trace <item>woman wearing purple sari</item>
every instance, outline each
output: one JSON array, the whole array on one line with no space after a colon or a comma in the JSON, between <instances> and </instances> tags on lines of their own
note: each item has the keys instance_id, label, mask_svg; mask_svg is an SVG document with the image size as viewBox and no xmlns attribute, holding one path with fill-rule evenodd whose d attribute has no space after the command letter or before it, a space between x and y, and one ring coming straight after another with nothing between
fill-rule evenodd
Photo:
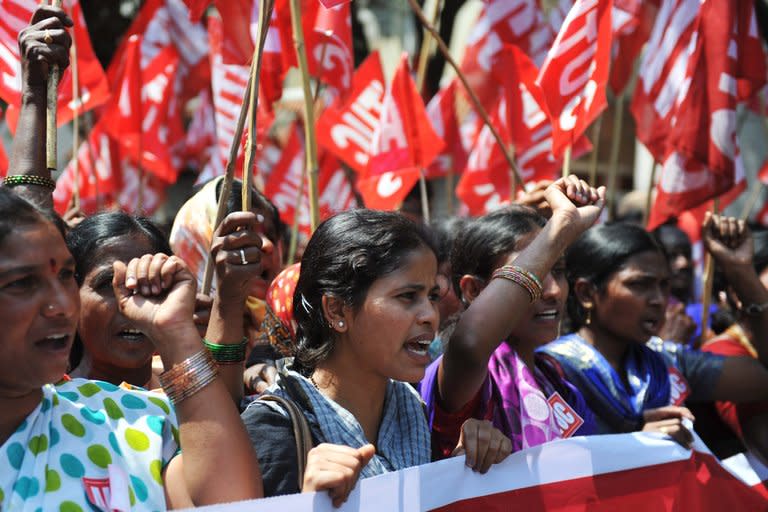
<instances>
[{"instance_id":1,"label":"woman wearing purple sari","mask_svg":"<svg viewBox=\"0 0 768 512\"><path fill-rule=\"evenodd\" d=\"M421 394L426 403L433 432L433 450L436 455L447 456L459 435L459 427L468 418L487 419L510 438L516 451L560 438L594 433L593 417L582 396L561 374L557 365L549 358L535 353L536 348L557 337L568 291L562 260L564 249L596 220L604 204L604 189L594 189L574 176L556 181L547 189L546 196L553 212L549 222L530 208L518 207L496 212L470 222L456 241L451 257L454 288L466 307L443 355L430 366L421 385Z\"/></svg>"}]
</instances>

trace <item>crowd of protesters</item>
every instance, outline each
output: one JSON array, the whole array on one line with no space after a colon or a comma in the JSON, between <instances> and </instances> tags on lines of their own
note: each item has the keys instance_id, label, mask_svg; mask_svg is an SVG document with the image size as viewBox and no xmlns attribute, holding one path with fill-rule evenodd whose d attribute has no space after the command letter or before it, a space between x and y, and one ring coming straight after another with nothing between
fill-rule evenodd
<instances>
[{"instance_id":1,"label":"crowd of protesters","mask_svg":"<svg viewBox=\"0 0 768 512\"><path fill-rule=\"evenodd\" d=\"M464 456L467 465L482 474L509 454L564 437L642 431L659 432L688 447L695 429L721 458L746 450L768 462L768 282L768 239L734 218L708 214L701 236L719 271L716 322L699 327L686 313L693 306L690 242L670 226L652 233L629 223L596 224L605 205L605 191L570 175L546 186L544 209L514 205L474 219L449 219L428 227L398 213L358 209L337 214L320 224L304 249L300 265L284 266L284 230L277 209L253 186L250 211L238 211L243 184L235 181L221 225L214 225L221 178L206 184L179 212L169 236L149 220L119 212L102 212L67 226L52 210L53 181L45 165L45 79L50 65L67 66L69 20L60 10L44 7L21 36L24 94L9 176L0 195L0 415L0 510L84 510L101 507L87 487L101 482L111 488L111 508L178 508L301 492L325 491L337 506L346 500L358 480L448 457ZM211 293L203 296L206 260L214 261Z\"/></svg>"}]
</instances>

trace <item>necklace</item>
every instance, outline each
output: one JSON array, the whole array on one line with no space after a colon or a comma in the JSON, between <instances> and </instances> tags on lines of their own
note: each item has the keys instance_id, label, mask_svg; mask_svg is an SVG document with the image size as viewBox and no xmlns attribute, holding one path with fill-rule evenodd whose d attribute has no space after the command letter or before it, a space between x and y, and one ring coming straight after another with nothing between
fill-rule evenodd
<instances>
[{"instance_id":1,"label":"necklace","mask_svg":"<svg viewBox=\"0 0 768 512\"><path fill-rule=\"evenodd\" d=\"M320 391L320 388L314 378L314 374L311 374L309 377L310 382L311 382L316 389L316 390Z\"/></svg>"}]
</instances>

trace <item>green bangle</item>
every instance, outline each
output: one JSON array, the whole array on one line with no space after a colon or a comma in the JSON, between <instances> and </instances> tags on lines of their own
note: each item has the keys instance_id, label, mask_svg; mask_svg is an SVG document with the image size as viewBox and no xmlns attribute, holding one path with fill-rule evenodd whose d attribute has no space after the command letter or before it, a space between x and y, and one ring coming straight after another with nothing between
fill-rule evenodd
<instances>
[{"instance_id":1,"label":"green bangle","mask_svg":"<svg viewBox=\"0 0 768 512\"><path fill-rule=\"evenodd\" d=\"M5 177L3 182L5 186L10 187L21 185L33 185L40 186L54 190L56 187L56 183L53 179L46 177L34 175L10 175Z\"/></svg>"},{"instance_id":2,"label":"green bangle","mask_svg":"<svg viewBox=\"0 0 768 512\"><path fill-rule=\"evenodd\" d=\"M203 338L203 343L206 348L211 354L212 358L218 363L223 364L233 364L242 363L245 359L246 348L248 343L248 338L244 336L240 343L232 344L221 344L213 343Z\"/></svg>"}]
</instances>

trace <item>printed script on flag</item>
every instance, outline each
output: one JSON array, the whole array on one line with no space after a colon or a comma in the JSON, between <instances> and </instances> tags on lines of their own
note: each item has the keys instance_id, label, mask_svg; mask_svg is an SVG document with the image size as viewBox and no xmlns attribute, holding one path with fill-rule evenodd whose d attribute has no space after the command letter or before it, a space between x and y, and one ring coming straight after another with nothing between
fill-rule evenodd
<instances>
[{"instance_id":1,"label":"printed script on flag","mask_svg":"<svg viewBox=\"0 0 768 512\"><path fill-rule=\"evenodd\" d=\"M306 493L260 500L207 507L200 509L214 512L294 510L330 511L404 512L434 510L455 512L516 510L581 511L640 510L644 511L668 510L683 511L764 510L768 507L768 498L758 490L764 479L742 459L722 466L697 437L693 450L687 450L659 434L636 433L573 438L552 442L513 454L484 475L472 471L464 465L464 457L459 457L391 473L360 481L345 504L338 509L333 508L327 493Z\"/></svg>"}]
</instances>

